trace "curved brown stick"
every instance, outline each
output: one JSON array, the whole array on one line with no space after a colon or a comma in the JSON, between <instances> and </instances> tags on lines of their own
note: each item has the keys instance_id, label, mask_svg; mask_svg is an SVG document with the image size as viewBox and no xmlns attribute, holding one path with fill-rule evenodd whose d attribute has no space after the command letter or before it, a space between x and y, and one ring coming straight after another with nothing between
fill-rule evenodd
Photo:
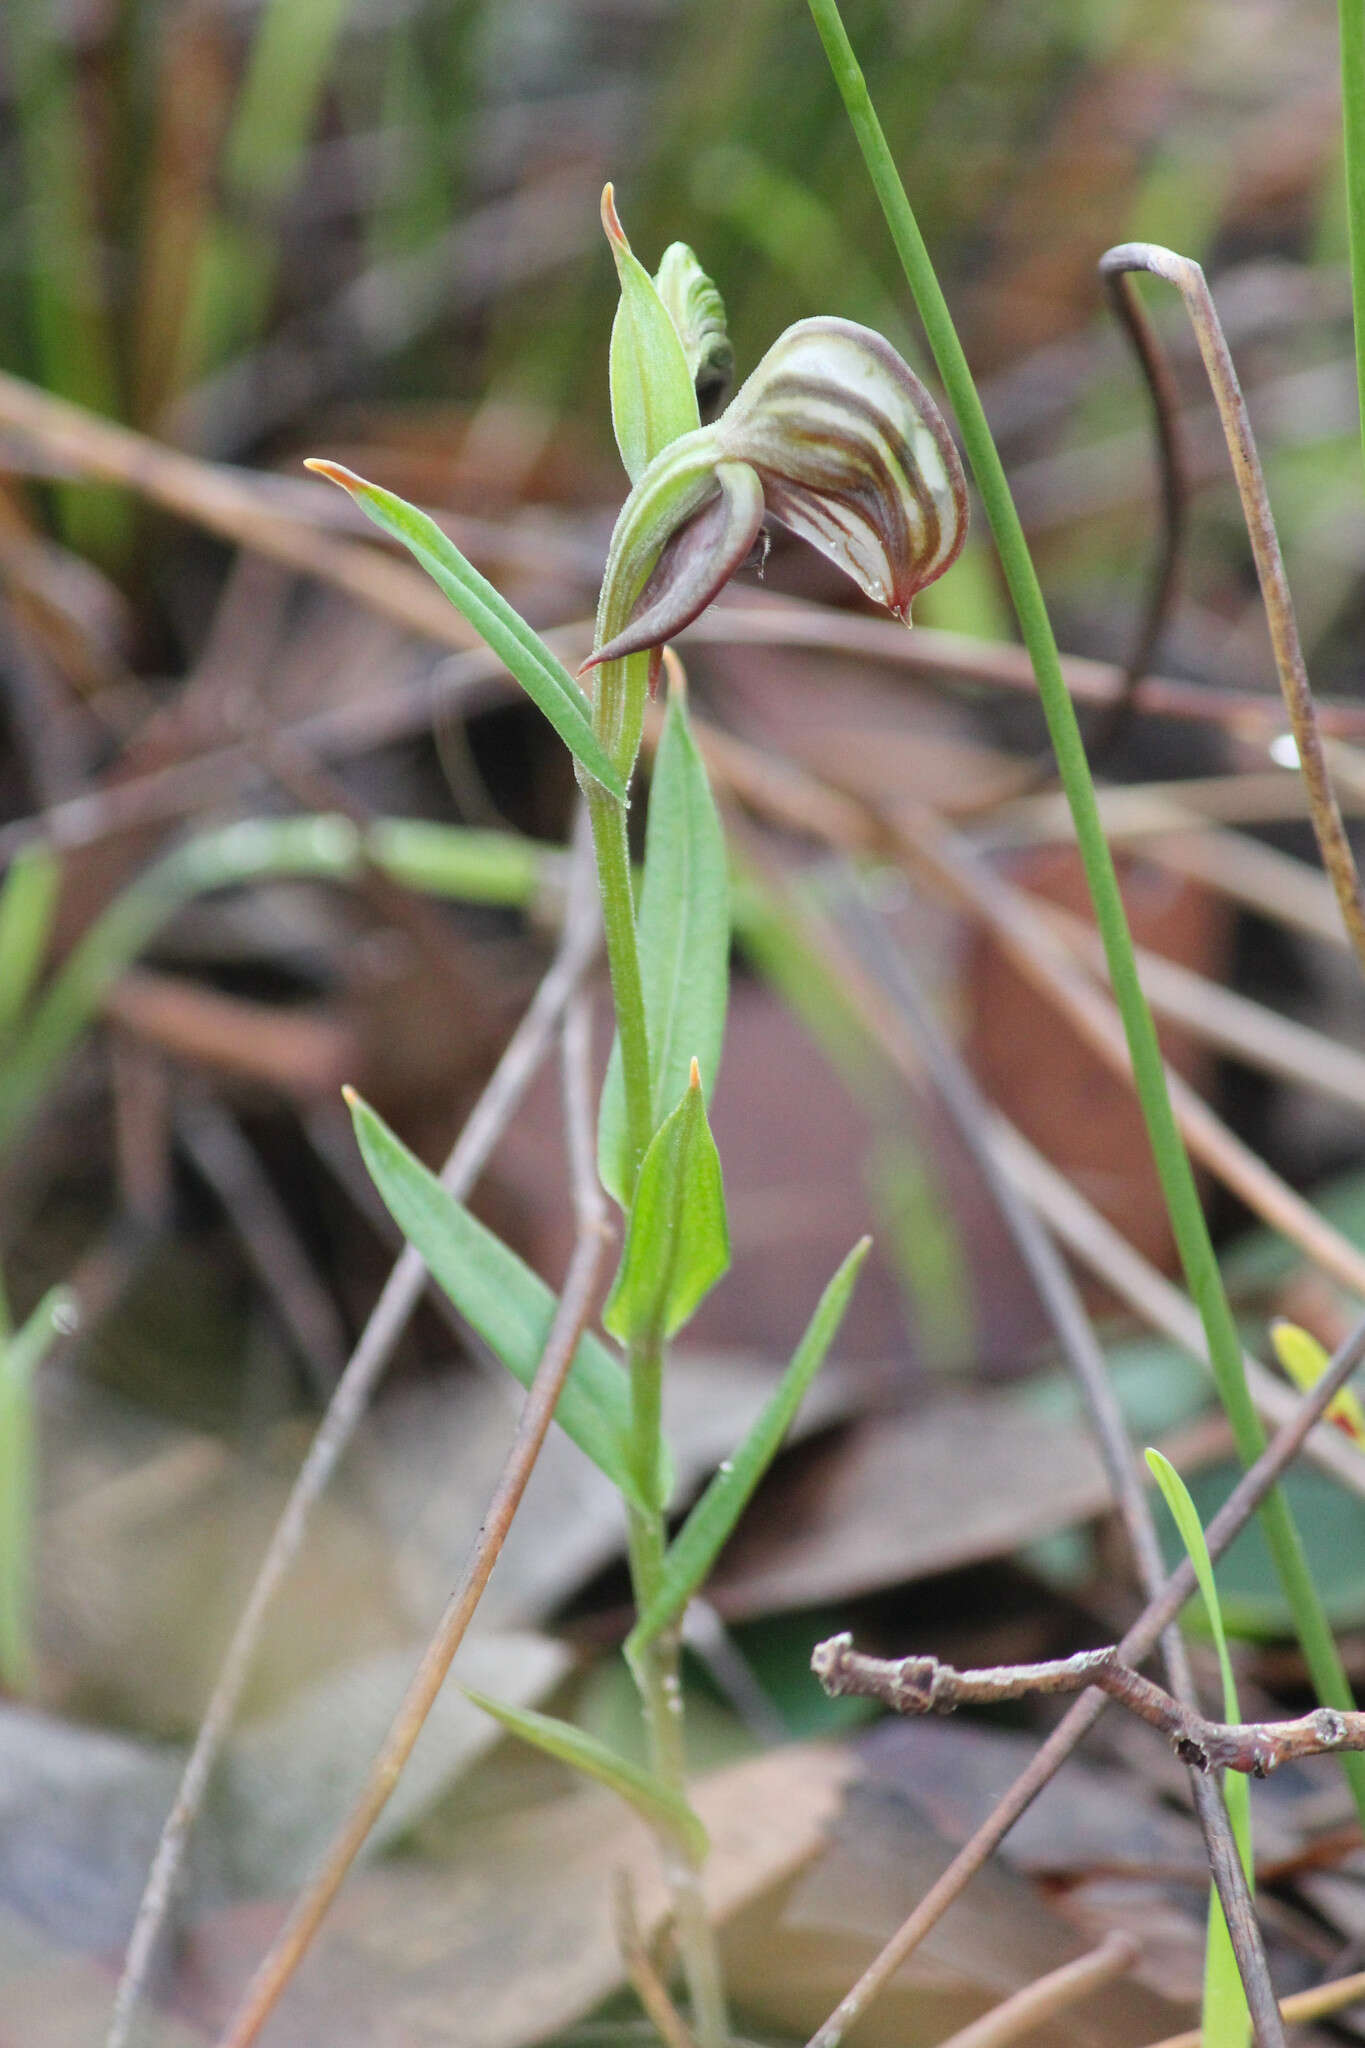
<instances>
[{"instance_id":1,"label":"curved brown stick","mask_svg":"<svg viewBox=\"0 0 1365 2048\"><path fill-rule=\"evenodd\" d=\"M1365 972L1365 893L1331 782L1298 632L1285 568L1247 407L1204 273L1196 262L1154 244L1130 243L1111 248L1100 261L1101 275L1115 290L1124 274L1143 270L1170 282L1180 292L1193 328L1224 431L1260 585L1276 666L1303 774L1315 834L1356 958Z\"/></svg>"}]
</instances>

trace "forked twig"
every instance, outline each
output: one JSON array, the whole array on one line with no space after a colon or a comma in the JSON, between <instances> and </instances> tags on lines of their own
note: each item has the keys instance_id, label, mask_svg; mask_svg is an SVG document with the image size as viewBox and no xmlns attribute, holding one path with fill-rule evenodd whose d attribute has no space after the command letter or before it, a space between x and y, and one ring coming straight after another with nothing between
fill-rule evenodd
<instances>
[{"instance_id":1,"label":"forked twig","mask_svg":"<svg viewBox=\"0 0 1365 2048\"><path fill-rule=\"evenodd\" d=\"M1116 1930L1090 1951L1035 1980L941 2043L941 2048L1004 2048L1023 2034L1031 2034L1057 2014L1126 1972L1140 1953L1140 1945L1131 1936Z\"/></svg>"},{"instance_id":2,"label":"forked twig","mask_svg":"<svg viewBox=\"0 0 1365 2048\"><path fill-rule=\"evenodd\" d=\"M395 1786L443 1684L497 1560L551 1424L556 1404L593 1306L608 1233L605 1203L594 1169L587 1004L580 996L569 1007L564 1030L564 1091L577 1232L576 1241L551 1328L512 1441L470 1557L371 1768L365 1786L330 1847L317 1874L305 1886L280 1933L248 1987L241 2006L224 2035L219 2048L249 2048L274 2009Z\"/></svg>"},{"instance_id":3,"label":"forked twig","mask_svg":"<svg viewBox=\"0 0 1365 2048\"><path fill-rule=\"evenodd\" d=\"M836 2048L848 2029L969 1884L1013 1826L1073 1752L1104 1709L1105 1695L1092 1688L1077 1700L1015 1781L811 2040L808 2048ZM1215 1560L1223 1554L1300 1451L1310 1431L1365 1356L1365 1323L1362 1319L1335 1355L1324 1375L1238 1483L1204 1532L1210 1556ZM1194 1569L1186 1557L1169 1577L1118 1645L1118 1655L1131 1664L1145 1658L1195 1589Z\"/></svg>"},{"instance_id":4,"label":"forked twig","mask_svg":"<svg viewBox=\"0 0 1365 2048\"><path fill-rule=\"evenodd\" d=\"M1331 782L1300 641L1287 577L1249 414L1218 314L1201 267L1196 262L1155 244L1127 243L1107 251L1099 268L1130 326L1140 316L1130 274L1142 270L1168 281L1179 291L1188 313L1223 427L1257 571L1276 666L1308 796L1313 828L1358 962L1365 971L1365 893ZM1141 357L1149 379L1160 352L1153 335L1150 350Z\"/></svg>"},{"instance_id":5,"label":"forked twig","mask_svg":"<svg viewBox=\"0 0 1365 2048\"><path fill-rule=\"evenodd\" d=\"M135 2012L150 1972L186 1845L248 1677L265 1617L301 1546L312 1511L349 1444L392 1353L428 1281L426 1266L409 1246L400 1255L358 1341L297 1476L232 1637L163 1830L137 1912L113 2006L106 2048L126 2048ZM576 835L573 872L560 946L443 1169L442 1184L457 1197L467 1192L477 1179L538 1068L567 1005L597 951L599 936L590 842L581 824Z\"/></svg>"},{"instance_id":6,"label":"forked twig","mask_svg":"<svg viewBox=\"0 0 1365 2048\"><path fill-rule=\"evenodd\" d=\"M1112 1645L1045 1662L959 1671L927 1655L884 1660L856 1651L847 1632L823 1641L812 1655L812 1667L828 1695L873 1698L900 1714L948 1713L963 1705L991 1705L1034 1696L1069 1696L1094 1686L1166 1737L1179 1760L1201 1773L1229 1769L1263 1780L1287 1762L1365 1748L1365 1712L1320 1708L1301 1718L1270 1722L1227 1724L1205 1717L1130 1666Z\"/></svg>"}]
</instances>

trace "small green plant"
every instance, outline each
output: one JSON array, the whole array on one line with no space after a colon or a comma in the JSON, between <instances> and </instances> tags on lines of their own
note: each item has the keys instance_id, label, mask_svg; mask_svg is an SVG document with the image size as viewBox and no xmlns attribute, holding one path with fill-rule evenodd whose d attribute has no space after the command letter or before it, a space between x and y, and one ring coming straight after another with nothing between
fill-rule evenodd
<instances>
[{"instance_id":1,"label":"small green plant","mask_svg":"<svg viewBox=\"0 0 1365 2048\"><path fill-rule=\"evenodd\" d=\"M882 337L839 319L808 319L785 331L718 419L702 426L697 396L729 371L721 297L685 245L673 245L653 278L631 251L607 188L602 215L621 285L610 355L612 421L632 488L616 525L601 591L589 695L427 516L330 462L311 465L343 486L383 531L403 542L517 676L571 749L591 822L617 1032L598 1115L598 1173L624 1218L620 1263L601 1321L621 1352L583 1332L556 1411L560 1424L621 1492L637 1617L625 1648L650 1739L645 1771L563 1722L479 1699L508 1729L611 1786L643 1815L661 1843L697 2036L709 2048L729 2039L724 1994L699 1882L706 1836L688 1800L679 1664L680 1621L766 1469L834 1337L868 1245L856 1244L829 1283L769 1405L669 1541L670 1472L660 1413L668 1346L729 1266L722 1172L706 1109L721 1055L727 995L730 910L724 837L680 686L671 688L651 782L642 884L636 902L627 843L627 809L648 694L658 681L663 643L700 612L745 559L769 513L831 557L877 602L906 618L913 594L952 563L966 533L965 483L952 441L928 394ZM468 1320L523 1384L532 1381L556 1311L553 1293L429 1174L364 1102L351 1102L364 1159L395 1219Z\"/></svg>"}]
</instances>

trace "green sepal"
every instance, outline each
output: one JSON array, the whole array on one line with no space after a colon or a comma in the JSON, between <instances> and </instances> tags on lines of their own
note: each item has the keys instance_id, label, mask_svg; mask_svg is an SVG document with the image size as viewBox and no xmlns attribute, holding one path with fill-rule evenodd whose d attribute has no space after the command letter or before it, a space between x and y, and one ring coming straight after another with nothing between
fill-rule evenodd
<instances>
[{"instance_id":1,"label":"green sepal","mask_svg":"<svg viewBox=\"0 0 1365 2048\"><path fill-rule=\"evenodd\" d=\"M340 464L311 458L305 465L345 489L372 522L407 549L538 706L583 768L623 802L626 798L625 784L591 726L591 707L583 690L541 639L487 579L478 572L433 519L394 494L364 480Z\"/></svg>"},{"instance_id":2,"label":"green sepal","mask_svg":"<svg viewBox=\"0 0 1365 2048\"><path fill-rule=\"evenodd\" d=\"M730 939L730 892L725 838L707 775L690 728L684 692L672 689L651 780L637 934L650 1056L653 1124L655 1129L687 1085L695 1057L708 1100L714 1088L722 1049L727 1000ZM624 1209L631 1168L619 1045L613 1048L601 1099L598 1128L599 1174L605 1188Z\"/></svg>"},{"instance_id":3,"label":"green sepal","mask_svg":"<svg viewBox=\"0 0 1365 2048\"><path fill-rule=\"evenodd\" d=\"M508 1706L472 1689L463 1688L468 1699L512 1733L543 1752L603 1784L623 1798L651 1827L665 1832L683 1848L693 1863L700 1864L707 1854L708 1842L703 1823L687 1803L666 1783L568 1722L530 1710Z\"/></svg>"},{"instance_id":4,"label":"green sepal","mask_svg":"<svg viewBox=\"0 0 1365 2048\"><path fill-rule=\"evenodd\" d=\"M680 334L654 283L633 253L615 210L612 187L608 183L602 197L602 218L620 282L620 298L612 328L609 357L611 410L615 435L624 465L633 484L655 456L676 439L699 426L700 418L693 379Z\"/></svg>"},{"instance_id":5,"label":"green sepal","mask_svg":"<svg viewBox=\"0 0 1365 2048\"><path fill-rule=\"evenodd\" d=\"M522 1260L457 1201L354 1091L346 1091L358 1142L369 1173L392 1216L455 1306L524 1387L531 1385L557 1308L555 1295ZM589 1332L581 1337L556 1409L556 1420L575 1443L620 1491L643 1510L654 1508L636 1482L629 1453L631 1421L629 1385L624 1366Z\"/></svg>"},{"instance_id":6,"label":"green sepal","mask_svg":"<svg viewBox=\"0 0 1365 2048\"><path fill-rule=\"evenodd\" d=\"M699 1070L693 1060L689 1082L681 1101L658 1129L644 1156L631 1206L620 1268L602 1316L604 1326L623 1342L670 1338L683 1326L730 1265L730 1253L720 1160L707 1120Z\"/></svg>"},{"instance_id":7,"label":"green sepal","mask_svg":"<svg viewBox=\"0 0 1365 2048\"><path fill-rule=\"evenodd\" d=\"M872 1239L865 1237L852 1249L826 1287L782 1379L735 1454L722 1465L696 1503L667 1552L656 1591L629 1636L624 1651L633 1666L650 1641L677 1619L702 1585L777 1452L839 1328Z\"/></svg>"}]
</instances>

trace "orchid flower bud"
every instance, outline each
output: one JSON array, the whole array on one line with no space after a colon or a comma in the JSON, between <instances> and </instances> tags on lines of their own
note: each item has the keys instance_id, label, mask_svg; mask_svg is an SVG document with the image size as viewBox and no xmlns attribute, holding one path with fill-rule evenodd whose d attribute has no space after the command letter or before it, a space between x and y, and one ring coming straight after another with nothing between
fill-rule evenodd
<instances>
[{"instance_id":1,"label":"orchid flower bud","mask_svg":"<svg viewBox=\"0 0 1365 2048\"><path fill-rule=\"evenodd\" d=\"M806 320L786 329L718 420L672 441L645 468L621 511L612 541L598 614L598 644L585 669L660 645L699 615L741 563L766 511L847 572L864 592L908 623L911 598L952 564L966 536L968 498L961 464L946 424L925 388L882 336L831 316Z\"/></svg>"}]
</instances>

